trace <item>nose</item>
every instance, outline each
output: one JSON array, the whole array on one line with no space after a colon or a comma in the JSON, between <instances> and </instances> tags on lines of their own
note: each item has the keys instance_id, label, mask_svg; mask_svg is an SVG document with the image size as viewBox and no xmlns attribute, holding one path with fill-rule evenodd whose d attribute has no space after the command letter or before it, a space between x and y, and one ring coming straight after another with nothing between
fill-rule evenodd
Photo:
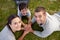
<instances>
[{"instance_id":1,"label":"nose","mask_svg":"<svg viewBox=\"0 0 60 40\"><path fill-rule=\"evenodd\" d=\"M36 20L37 21L39 21L41 19L37 17Z\"/></svg>"},{"instance_id":2,"label":"nose","mask_svg":"<svg viewBox=\"0 0 60 40\"><path fill-rule=\"evenodd\" d=\"M17 24L18 28L21 24L19 23Z\"/></svg>"}]
</instances>

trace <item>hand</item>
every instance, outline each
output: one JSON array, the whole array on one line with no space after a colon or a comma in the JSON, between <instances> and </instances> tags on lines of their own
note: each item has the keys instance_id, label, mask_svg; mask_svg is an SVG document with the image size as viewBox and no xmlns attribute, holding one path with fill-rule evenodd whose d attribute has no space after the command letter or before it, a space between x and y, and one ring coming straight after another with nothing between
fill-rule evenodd
<instances>
[{"instance_id":1,"label":"hand","mask_svg":"<svg viewBox=\"0 0 60 40\"><path fill-rule=\"evenodd\" d=\"M32 28L30 27L26 27L25 31L30 32L34 33L32 32L34 32Z\"/></svg>"},{"instance_id":2,"label":"hand","mask_svg":"<svg viewBox=\"0 0 60 40\"><path fill-rule=\"evenodd\" d=\"M25 24L24 27L27 27L27 24Z\"/></svg>"},{"instance_id":3,"label":"hand","mask_svg":"<svg viewBox=\"0 0 60 40\"><path fill-rule=\"evenodd\" d=\"M30 24L28 24L27 27L24 28L25 31L33 32L33 29L32 29Z\"/></svg>"},{"instance_id":4,"label":"hand","mask_svg":"<svg viewBox=\"0 0 60 40\"><path fill-rule=\"evenodd\" d=\"M19 38L18 40L23 40L23 38Z\"/></svg>"},{"instance_id":5,"label":"hand","mask_svg":"<svg viewBox=\"0 0 60 40\"><path fill-rule=\"evenodd\" d=\"M30 32L32 32L33 34L34 31L30 26L29 31Z\"/></svg>"},{"instance_id":6,"label":"hand","mask_svg":"<svg viewBox=\"0 0 60 40\"><path fill-rule=\"evenodd\" d=\"M24 27L25 32L27 30L29 30L28 24L27 23Z\"/></svg>"}]
</instances>

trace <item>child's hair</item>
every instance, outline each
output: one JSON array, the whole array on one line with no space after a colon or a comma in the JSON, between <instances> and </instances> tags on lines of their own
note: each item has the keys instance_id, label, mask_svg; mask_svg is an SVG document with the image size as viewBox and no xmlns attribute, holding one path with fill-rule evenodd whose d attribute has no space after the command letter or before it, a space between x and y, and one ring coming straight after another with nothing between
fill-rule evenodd
<instances>
[{"instance_id":1,"label":"child's hair","mask_svg":"<svg viewBox=\"0 0 60 40\"><path fill-rule=\"evenodd\" d=\"M25 3L21 3L20 2L19 7L20 12L23 8L24 9L28 8L28 5Z\"/></svg>"},{"instance_id":2,"label":"child's hair","mask_svg":"<svg viewBox=\"0 0 60 40\"><path fill-rule=\"evenodd\" d=\"M11 21L15 18L20 16L13 14L9 16L8 19L7 24L8 28L12 31L9 25L10 23L11 25Z\"/></svg>"},{"instance_id":3,"label":"child's hair","mask_svg":"<svg viewBox=\"0 0 60 40\"><path fill-rule=\"evenodd\" d=\"M35 10L35 12L45 11L45 8L40 6L38 6Z\"/></svg>"}]
</instances>

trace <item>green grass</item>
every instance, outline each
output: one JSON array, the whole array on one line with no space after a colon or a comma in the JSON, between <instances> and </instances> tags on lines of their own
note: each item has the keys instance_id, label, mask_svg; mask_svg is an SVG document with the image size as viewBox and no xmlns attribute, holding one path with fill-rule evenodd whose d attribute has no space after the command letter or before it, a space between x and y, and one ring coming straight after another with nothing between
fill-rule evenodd
<instances>
[{"instance_id":1,"label":"green grass","mask_svg":"<svg viewBox=\"0 0 60 40\"><path fill-rule=\"evenodd\" d=\"M14 1L12 0L0 0L0 31L3 29L7 22L7 19L9 15L13 14L17 14L17 7ZM54 1L48 0L30 0L29 5L29 9L31 10L32 16L33 16L35 8L38 6L43 6L47 9L45 10L51 14L55 14L53 13L60 11L60 0L52 0ZM60 40L60 32L54 32L54 33L49 36L50 37L45 38L41 38L31 33L27 34L24 39L25 40ZM15 33L16 39L24 32L21 31L19 32L17 32ZM37 27L36 25L35 27Z\"/></svg>"}]
</instances>

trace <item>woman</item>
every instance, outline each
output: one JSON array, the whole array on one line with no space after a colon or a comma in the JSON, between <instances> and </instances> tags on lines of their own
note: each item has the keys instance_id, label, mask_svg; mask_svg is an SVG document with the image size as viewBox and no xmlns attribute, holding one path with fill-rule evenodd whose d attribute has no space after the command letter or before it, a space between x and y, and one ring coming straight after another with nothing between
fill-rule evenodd
<instances>
[{"instance_id":1,"label":"woman","mask_svg":"<svg viewBox=\"0 0 60 40\"><path fill-rule=\"evenodd\" d=\"M0 40L16 40L14 34L13 33L17 31L19 31L23 29L21 26L22 25L21 22L21 18L20 20L19 16L15 15L11 15L8 19L7 25L4 27L0 34Z\"/></svg>"}]
</instances>

